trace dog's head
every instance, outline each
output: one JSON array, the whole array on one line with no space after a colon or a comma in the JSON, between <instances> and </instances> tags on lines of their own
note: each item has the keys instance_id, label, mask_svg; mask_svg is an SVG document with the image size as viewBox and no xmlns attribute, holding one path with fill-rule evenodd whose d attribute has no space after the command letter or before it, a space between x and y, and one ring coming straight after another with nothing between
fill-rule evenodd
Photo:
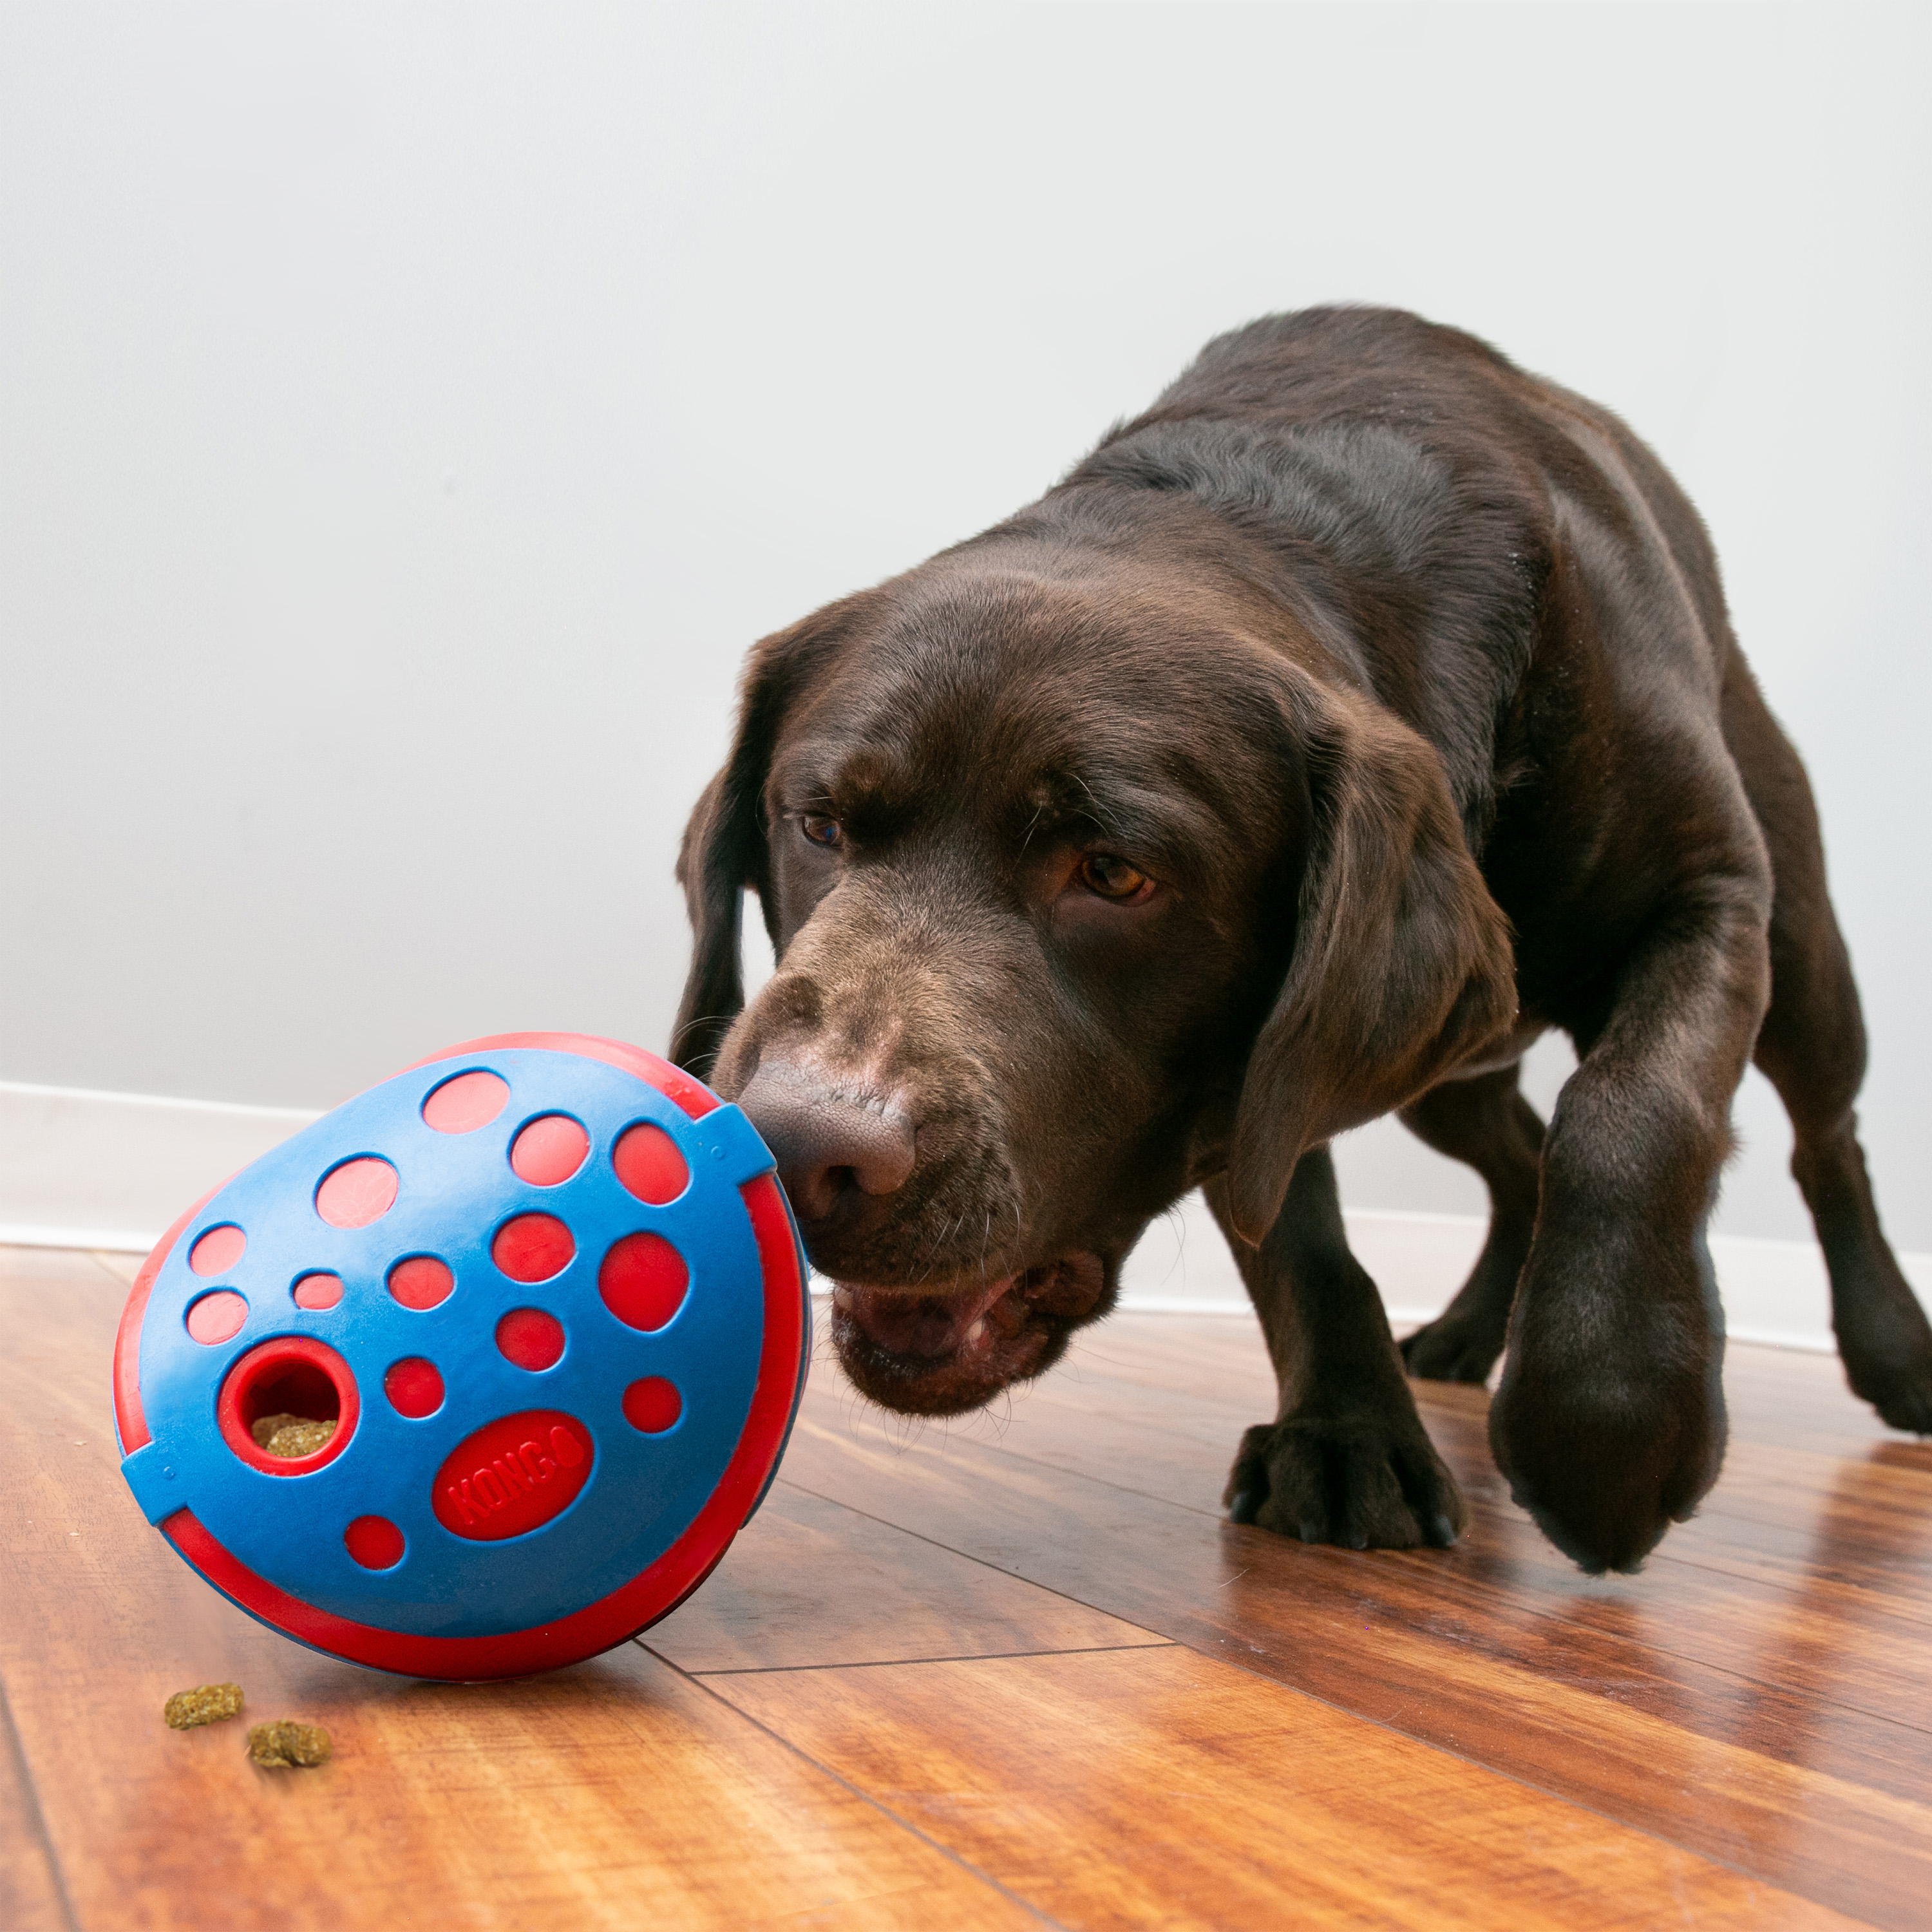
<instances>
[{"instance_id":1,"label":"dog's head","mask_svg":"<svg viewBox=\"0 0 1932 1932\"><path fill-rule=\"evenodd\" d=\"M853 1380L883 1405L912 1413L957 1413L1042 1370L1114 1300L1119 1264L1150 1218L1199 1179L1226 1169L1237 1229L1258 1240L1302 1150L1406 1100L1508 1022L1514 1003L1507 931L1467 852L1436 754L1375 705L1304 669L1236 595L1210 595L1156 561L1050 553L1017 538L970 545L764 641L751 658L733 752L693 813L680 862L696 946L673 1052L742 1106L773 1149L814 1267L836 1282L833 1337ZM744 1009L738 949L745 888L757 892L778 962L773 978Z\"/></svg>"}]
</instances>

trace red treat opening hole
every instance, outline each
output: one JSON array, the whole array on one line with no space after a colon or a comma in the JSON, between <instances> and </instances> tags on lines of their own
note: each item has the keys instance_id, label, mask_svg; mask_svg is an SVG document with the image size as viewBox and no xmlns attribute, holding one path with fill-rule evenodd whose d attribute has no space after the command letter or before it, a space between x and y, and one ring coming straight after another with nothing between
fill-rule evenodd
<instances>
[{"instance_id":1,"label":"red treat opening hole","mask_svg":"<svg viewBox=\"0 0 1932 1932\"><path fill-rule=\"evenodd\" d=\"M395 1168L386 1160L376 1156L364 1156L344 1162L326 1174L316 1190L314 1204L318 1216L331 1226L344 1229L355 1229L369 1226L388 1212L397 1198L399 1182Z\"/></svg>"},{"instance_id":2,"label":"red treat opening hole","mask_svg":"<svg viewBox=\"0 0 1932 1932\"><path fill-rule=\"evenodd\" d=\"M507 1360L531 1372L549 1369L561 1358L565 1344L565 1331L560 1321L547 1312L532 1307L512 1310L499 1321L495 1333L497 1347Z\"/></svg>"},{"instance_id":3,"label":"red treat opening hole","mask_svg":"<svg viewBox=\"0 0 1932 1932\"><path fill-rule=\"evenodd\" d=\"M676 1198L689 1184L689 1168L674 1141L664 1130L652 1123L641 1123L627 1130L617 1141L612 1154L613 1167L621 1184L637 1198L651 1204L665 1204Z\"/></svg>"},{"instance_id":4,"label":"red treat opening hole","mask_svg":"<svg viewBox=\"0 0 1932 1932\"><path fill-rule=\"evenodd\" d=\"M682 1305L688 1287L688 1268L682 1256L667 1239L652 1232L641 1232L622 1237L609 1249L599 1269L599 1295L615 1317L630 1328L651 1333L667 1326Z\"/></svg>"},{"instance_id":5,"label":"red treat opening hole","mask_svg":"<svg viewBox=\"0 0 1932 1932\"><path fill-rule=\"evenodd\" d=\"M509 1088L500 1076L486 1070L477 1070L457 1075L439 1084L424 1100L421 1112L426 1124L435 1130L452 1135L470 1132L495 1120L508 1101Z\"/></svg>"},{"instance_id":6,"label":"red treat opening hole","mask_svg":"<svg viewBox=\"0 0 1932 1932\"><path fill-rule=\"evenodd\" d=\"M238 1225L226 1224L208 1230L195 1242L188 1257L190 1269L205 1278L226 1271L240 1261L247 1246L244 1232Z\"/></svg>"},{"instance_id":7,"label":"red treat opening hole","mask_svg":"<svg viewBox=\"0 0 1932 1932\"><path fill-rule=\"evenodd\" d=\"M444 1262L432 1256L416 1256L399 1261L391 1270L387 1279L388 1291L399 1305L418 1311L436 1306L450 1295L454 1285L452 1271Z\"/></svg>"},{"instance_id":8,"label":"red treat opening hole","mask_svg":"<svg viewBox=\"0 0 1932 1932\"><path fill-rule=\"evenodd\" d=\"M585 1129L575 1120L564 1114L550 1114L531 1120L518 1134L511 1149L510 1164L518 1177L536 1186L554 1186L569 1179L580 1168L589 1152L590 1140Z\"/></svg>"},{"instance_id":9,"label":"red treat opening hole","mask_svg":"<svg viewBox=\"0 0 1932 1932\"><path fill-rule=\"evenodd\" d=\"M626 1420L641 1432L655 1434L669 1430L680 1418L682 1408L682 1397L673 1383L662 1377L649 1377L634 1382L626 1388L621 1406Z\"/></svg>"},{"instance_id":10,"label":"red treat opening hole","mask_svg":"<svg viewBox=\"0 0 1932 1932\"><path fill-rule=\"evenodd\" d=\"M392 1568L400 1561L406 1546L403 1532L394 1522L379 1516L369 1515L357 1518L348 1526L343 1539L351 1558L366 1569L382 1570Z\"/></svg>"},{"instance_id":11,"label":"red treat opening hole","mask_svg":"<svg viewBox=\"0 0 1932 1932\"><path fill-rule=\"evenodd\" d=\"M574 1238L563 1222L551 1215L534 1213L516 1216L499 1228L492 1244L492 1256L498 1268L512 1280L527 1283L549 1280L562 1271L575 1256Z\"/></svg>"},{"instance_id":12,"label":"red treat opening hole","mask_svg":"<svg viewBox=\"0 0 1932 1932\"><path fill-rule=\"evenodd\" d=\"M277 1475L298 1475L320 1468L340 1454L353 1434L359 1414L359 1398L352 1373L338 1352L310 1336L284 1335L262 1343L243 1355L224 1378L217 1402L217 1418L224 1437L232 1450L251 1466ZM254 1424L268 1418L285 1416L299 1420L334 1424L334 1432L323 1444L307 1455L275 1457L254 1439Z\"/></svg>"}]
</instances>

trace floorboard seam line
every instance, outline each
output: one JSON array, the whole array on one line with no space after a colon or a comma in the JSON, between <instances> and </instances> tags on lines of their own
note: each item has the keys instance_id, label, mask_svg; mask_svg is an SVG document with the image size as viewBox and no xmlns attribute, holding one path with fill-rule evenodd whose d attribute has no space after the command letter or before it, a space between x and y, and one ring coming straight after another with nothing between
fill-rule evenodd
<instances>
[{"instance_id":1,"label":"floorboard seam line","mask_svg":"<svg viewBox=\"0 0 1932 1932\"><path fill-rule=\"evenodd\" d=\"M942 1842L933 1838L873 1796L818 1760L781 1733L733 1702L698 1676L664 1659L667 1666L733 1714L778 1744L782 1748L982 1884L1009 1900L1054 1932L1071 1932L1070 1929ZM640 1637L629 1640L647 1649Z\"/></svg>"},{"instance_id":2,"label":"floorboard seam line","mask_svg":"<svg viewBox=\"0 0 1932 1932\"><path fill-rule=\"evenodd\" d=\"M1001 1653L977 1653L897 1658L855 1660L778 1666L724 1667L711 1670L671 1665L696 1679L830 1670L889 1669L943 1664L968 1664L1052 1657L1123 1654L1154 1649L1185 1647L1171 1638L1160 1638L1150 1642L1104 1646L1096 1645ZM637 1640L668 1664L673 1660L640 1636Z\"/></svg>"},{"instance_id":3,"label":"floorboard seam line","mask_svg":"<svg viewBox=\"0 0 1932 1932\"><path fill-rule=\"evenodd\" d=\"M1286 1683L1238 1660L1205 1651L1185 1638L1178 1638L1175 1646L1250 1676L1430 1750L1528 1791L1535 1792L1558 1804L1672 1850L1714 1868L1728 1870L1750 1883L1781 1896L1807 1900L1858 1924L1871 1926L1875 1932L1885 1932L1876 1922L1857 1917L1828 1899L1750 1870L1730 1859L1669 1837L1660 1831L1624 1818L1433 1739L1420 1737L1387 1720L1353 1710L1298 1685Z\"/></svg>"},{"instance_id":4,"label":"floorboard seam line","mask_svg":"<svg viewBox=\"0 0 1932 1932\"><path fill-rule=\"evenodd\" d=\"M904 1524L862 1509L841 1498L809 1489L802 1484L780 1477L779 1480L784 1486L838 1508L850 1510L854 1515L912 1537L932 1546L985 1568L999 1576L1020 1580L1072 1604L1137 1629L1147 1628L1067 1592L1014 1570L1008 1570L969 1550L962 1550ZM1169 1637L1166 1640L1169 1646L1182 1640Z\"/></svg>"},{"instance_id":5,"label":"floorboard seam line","mask_svg":"<svg viewBox=\"0 0 1932 1932\"><path fill-rule=\"evenodd\" d=\"M1142 1648L1180 1647L1207 1660L1221 1664L1349 1718L1406 1740L1417 1747L1472 1767L1586 1815L1594 1816L1618 1828L1634 1833L1717 1868L1729 1870L1744 1880L1783 1895L1806 1899L1829 1910L1842 1911L1842 1908L1807 1891L1798 1891L1702 1849L1682 1843L1659 1832L1623 1818L1528 1778L1430 1738L1420 1736L1389 1720L1363 1712L1260 1670L1242 1660L1222 1654L1220 1649L1208 1648L1190 1635L1175 1635L1169 1631L1168 1645L1136 1647ZM785 1486L838 1507L852 1510L854 1514L891 1528L980 1564L1004 1576L1021 1574L1004 1570L968 1551L958 1550L937 1539L808 1488L796 1482L787 1482ZM1100 1614L1114 1616L1116 1612L1030 1577L1022 1580ZM1749 1754L1771 1763L1779 1762L1754 1750ZM1854 1922L1869 1924L1873 1922L1859 1920Z\"/></svg>"},{"instance_id":6,"label":"floorboard seam line","mask_svg":"<svg viewBox=\"0 0 1932 1932\"><path fill-rule=\"evenodd\" d=\"M99 1253L92 1250L83 1250L88 1259L92 1262L104 1277L120 1291L124 1298L129 1292L129 1284L107 1265Z\"/></svg>"},{"instance_id":7,"label":"floorboard seam line","mask_svg":"<svg viewBox=\"0 0 1932 1932\"><path fill-rule=\"evenodd\" d=\"M1061 1466L1006 1448L1003 1444L985 1444L976 1445L1016 1462L1060 1477L1070 1477L1097 1486L1216 1522L1226 1521L1218 1511L1205 1510L1155 1493L1111 1482L1082 1472L1069 1471ZM1657 1653L1730 1678L1736 1682L1782 1695L1783 1686L1717 1664L1706 1659L1658 1644L1650 1646ZM1838 1709L1919 1735L1932 1735L1932 1726L1913 1724L1838 1700L1820 1700L1821 1708ZM1728 1574L1671 1556L1668 1552L1659 1553L1651 1560L1682 1569L1696 1570L1700 1575L1725 1575ZM1472 1600L1473 1591L1458 1579L1444 1572L1445 1580L1464 1601ZM840 1507L852 1507L794 1483L788 1485ZM1454 1636L1437 1632L1438 1638L1468 1651L1476 1648ZM916 1536L921 1533L884 1518L869 1518ZM1070 1601L1082 1604L1084 1607L1100 1610L1101 1606L1057 1591ZM971 1560L986 1563L986 1559L972 1556L970 1552L953 1550L952 1553L968 1556ZM952 1546L929 1538L921 1538L940 1548L952 1550ZM1001 1575L1016 1575L1020 1573L999 1570L997 1565L986 1564ZM1039 1588L1052 1588L1030 1576L1024 1580ZM1106 1611L1102 1614L1118 1615L1116 1612ZM1777 1762L1782 1760L1772 1759L1766 1761Z\"/></svg>"},{"instance_id":8,"label":"floorboard seam line","mask_svg":"<svg viewBox=\"0 0 1932 1932\"><path fill-rule=\"evenodd\" d=\"M8 1746L20 1779L23 1802L29 1809L34 1835L43 1852L68 1932L80 1932L80 1925L40 1798L38 1785L3 1683L0 1683L0 1721L4 1721Z\"/></svg>"}]
</instances>

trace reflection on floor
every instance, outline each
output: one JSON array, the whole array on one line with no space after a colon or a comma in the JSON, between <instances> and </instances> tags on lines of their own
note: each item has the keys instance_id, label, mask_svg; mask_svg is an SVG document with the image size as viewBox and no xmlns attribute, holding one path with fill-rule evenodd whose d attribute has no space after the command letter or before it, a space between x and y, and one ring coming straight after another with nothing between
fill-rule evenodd
<instances>
[{"instance_id":1,"label":"reflection on floor","mask_svg":"<svg viewBox=\"0 0 1932 1932\"><path fill-rule=\"evenodd\" d=\"M1360 1553L1303 1547L1221 1521L1216 1497L1240 1427L1268 1414L1272 1391L1252 1321L1237 1316L1118 1316L1008 1408L962 1424L908 1426L862 1408L823 1352L778 1486L709 1585L638 1643L552 1678L475 1688L408 1683L331 1662L262 1630L206 1587L143 1526L116 1473L105 1371L128 1264L116 1257L0 1252L0 1460L6 1577L0 1664L13 1728L0 1748L0 1924L40 1927L785 1926L1618 1927L1932 1923L1932 1446L1891 1436L1846 1392L1829 1358L1734 1347L1730 1460L1717 1492L1636 1577L1592 1581L1574 1571L1508 1502L1486 1452L1483 1391L1421 1385L1424 1415L1473 1503L1472 1534L1452 1552ZM324 1771L276 1775L251 1769L232 1726L175 1735L158 1718L170 1692L221 1678L243 1683L253 1712L326 1724L337 1755Z\"/></svg>"}]
</instances>

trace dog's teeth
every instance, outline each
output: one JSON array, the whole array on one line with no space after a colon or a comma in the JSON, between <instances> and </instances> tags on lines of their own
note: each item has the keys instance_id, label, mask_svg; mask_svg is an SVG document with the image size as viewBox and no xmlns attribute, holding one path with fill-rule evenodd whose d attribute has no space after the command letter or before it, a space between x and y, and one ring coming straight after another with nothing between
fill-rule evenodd
<instances>
[{"instance_id":1,"label":"dog's teeth","mask_svg":"<svg viewBox=\"0 0 1932 1932\"><path fill-rule=\"evenodd\" d=\"M975 1320L967 1333L966 1340L969 1345L976 1347L986 1346L987 1338L987 1324L983 1316Z\"/></svg>"},{"instance_id":2,"label":"dog's teeth","mask_svg":"<svg viewBox=\"0 0 1932 1932\"><path fill-rule=\"evenodd\" d=\"M854 1304L855 1298L850 1288L843 1285L836 1285L834 1288L832 1298L834 1307L842 1311L849 1312Z\"/></svg>"}]
</instances>

